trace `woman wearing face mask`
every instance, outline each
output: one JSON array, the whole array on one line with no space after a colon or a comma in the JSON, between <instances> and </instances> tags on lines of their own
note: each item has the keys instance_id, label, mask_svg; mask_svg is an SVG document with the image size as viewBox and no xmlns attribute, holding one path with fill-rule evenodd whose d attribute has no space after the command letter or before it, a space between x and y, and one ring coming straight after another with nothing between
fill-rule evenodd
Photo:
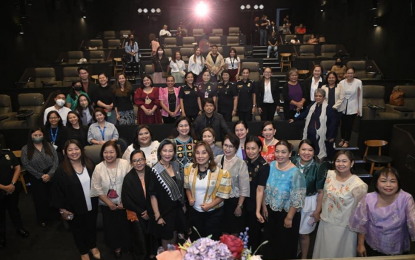
<instances>
[{"instance_id":1,"label":"woman wearing face mask","mask_svg":"<svg viewBox=\"0 0 415 260\"><path fill-rule=\"evenodd\" d=\"M30 130L28 137L27 145L22 148L21 157L22 166L30 173L30 181L32 188L34 204L38 223L44 228L56 213L56 211L52 211L49 207L51 198L51 191L52 185L51 181L57 168L59 163L56 151L48 141L44 137L44 133L41 128L37 127Z\"/></svg>"},{"instance_id":2,"label":"woman wearing face mask","mask_svg":"<svg viewBox=\"0 0 415 260\"><path fill-rule=\"evenodd\" d=\"M240 80L236 83L238 92L238 115L239 119L248 122L252 121L252 117L255 113L256 109L256 85L254 81L249 79L249 75L250 71L248 68L242 68L242 80Z\"/></svg>"},{"instance_id":3,"label":"woman wearing face mask","mask_svg":"<svg viewBox=\"0 0 415 260\"><path fill-rule=\"evenodd\" d=\"M312 74L312 76L311 76L305 80L303 86L304 86L306 102L304 103L304 107L306 107L309 105L314 101L315 101L314 96L316 89L321 88L323 85L322 69L321 65L317 64L316 64L313 69Z\"/></svg>"},{"instance_id":4,"label":"woman wearing face mask","mask_svg":"<svg viewBox=\"0 0 415 260\"><path fill-rule=\"evenodd\" d=\"M196 118L202 112L199 110L198 101L197 88L194 84L194 74L191 72L187 72L185 76L185 78L186 84L180 88L179 97L180 101L180 105L181 111L183 116L188 118L193 122Z\"/></svg>"},{"instance_id":5,"label":"woman wearing face mask","mask_svg":"<svg viewBox=\"0 0 415 260\"><path fill-rule=\"evenodd\" d=\"M161 112L162 117L165 124L173 124L178 116L180 115L180 103L179 96L180 88L175 88L175 78L171 75L167 77L167 88L159 88L159 95L160 105L162 109Z\"/></svg>"},{"instance_id":6,"label":"woman wearing face mask","mask_svg":"<svg viewBox=\"0 0 415 260\"><path fill-rule=\"evenodd\" d=\"M202 82L198 84L197 88L198 102L199 111L203 111L204 106L206 98L212 98L216 104L217 95L216 86L216 84L211 82L210 81L211 77L210 72L207 70L203 72L202 77L203 81Z\"/></svg>"},{"instance_id":7,"label":"woman wearing face mask","mask_svg":"<svg viewBox=\"0 0 415 260\"><path fill-rule=\"evenodd\" d=\"M58 112L56 111L52 111L48 113L47 117L47 121L44 128L46 141L50 142L57 152L59 160L59 162L62 162L63 156L63 151L64 143L66 142L67 138L67 132L66 127L63 126L61 118Z\"/></svg>"},{"instance_id":8,"label":"woman wearing face mask","mask_svg":"<svg viewBox=\"0 0 415 260\"><path fill-rule=\"evenodd\" d=\"M234 130L235 134L239 139L240 146L238 148L236 154L240 159L245 160L246 158L246 154L244 146L249 132L248 124L244 121L242 120L240 120L236 122L234 126Z\"/></svg>"},{"instance_id":9,"label":"woman wearing face mask","mask_svg":"<svg viewBox=\"0 0 415 260\"><path fill-rule=\"evenodd\" d=\"M291 160L299 169L304 176L306 181L306 196L304 206L301 211L300 232L301 259L307 259L310 242L310 238L309 234L313 232L316 226L315 224L320 220L320 214L322 205L323 191L325 176L327 171L324 167L320 167L320 164L314 161L314 145L309 139L305 139L300 142L298 150L298 156L291 157Z\"/></svg>"},{"instance_id":10,"label":"woman wearing face mask","mask_svg":"<svg viewBox=\"0 0 415 260\"><path fill-rule=\"evenodd\" d=\"M78 141L83 149L87 144L88 146L87 137L88 131L88 127L87 125L83 125L81 124L81 120L79 114L76 112L72 111L68 113L68 123L66 128L67 132L67 139L73 139Z\"/></svg>"},{"instance_id":11,"label":"woman wearing face mask","mask_svg":"<svg viewBox=\"0 0 415 260\"><path fill-rule=\"evenodd\" d=\"M222 81L218 83L217 92L217 110L224 118L226 122L231 122L233 116L236 116L238 104L238 94L235 83L230 82L230 73L228 70L224 70L221 75Z\"/></svg>"},{"instance_id":12,"label":"woman wearing face mask","mask_svg":"<svg viewBox=\"0 0 415 260\"><path fill-rule=\"evenodd\" d=\"M131 167L130 163L126 160L120 159L121 155L120 151L115 141L108 141L102 146L100 154L103 161L96 166L92 176L90 196L99 198L99 204L102 211L105 240L106 244L113 250L115 258L118 259L122 257L122 250L130 248L130 232L126 212L123 206L121 195L122 193L122 186L125 175L130 171Z\"/></svg>"},{"instance_id":13,"label":"woman wearing face mask","mask_svg":"<svg viewBox=\"0 0 415 260\"><path fill-rule=\"evenodd\" d=\"M159 141L155 140L153 141L152 133L151 132L149 126L145 125L139 125L135 131L133 139L133 143L129 146L127 148L124 153L122 158L126 160L130 161L130 154L135 150L141 150L145 153L146 161L147 165L151 167L156 164L158 160L157 157L157 150L159 146Z\"/></svg>"},{"instance_id":14,"label":"woman wearing face mask","mask_svg":"<svg viewBox=\"0 0 415 260\"><path fill-rule=\"evenodd\" d=\"M167 74L169 70L169 63L170 63L168 58L165 54L164 50L162 47L158 47L157 50L156 54L152 59L152 63L154 74L153 73L153 78L154 84L161 84L166 83L166 79L167 78L163 77L163 73Z\"/></svg>"},{"instance_id":15,"label":"woman wearing face mask","mask_svg":"<svg viewBox=\"0 0 415 260\"><path fill-rule=\"evenodd\" d=\"M181 51L176 51L174 57L173 56L170 62L171 74L174 78L176 83L184 83L184 79L186 67L184 61L182 60L182 56L180 52Z\"/></svg>"},{"instance_id":16,"label":"woman wearing face mask","mask_svg":"<svg viewBox=\"0 0 415 260\"><path fill-rule=\"evenodd\" d=\"M125 73L120 73L115 76L116 79L114 85L113 84L112 89L114 96L114 106L117 119L119 125L131 125L135 123L135 120L133 104L133 92L131 84L126 78Z\"/></svg>"},{"instance_id":17,"label":"woman wearing face mask","mask_svg":"<svg viewBox=\"0 0 415 260\"><path fill-rule=\"evenodd\" d=\"M138 124L158 124L162 123L162 120L160 111L159 88L153 86L153 81L150 76L146 75L141 78L144 86L142 89L141 87L137 89L134 95L134 103L138 106L137 121Z\"/></svg>"},{"instance_id":18,"label":"woman wearing face mask","mask_svg":"<svg viewBox=\"0 0 415 260\"><path fill-rule=\"evenodd\" d=\"M257 220L256 213L257 204L260 209L262 209L261 212L266 211L266 208L262 201L257 201L257 193L263 193L264 191L269 174L270 166L261 155L262 147L262 141L256 136L249 136L245 142L245 146L247 157L246 161L249 175L250 191L250 196L245 199L244 204L247 214L246 219L249 229L248 233L249 237L249 248L255 249L259 247L261 236L261 223Z\"/></svg>"},{"instance_id":19,"label":"woman wearing face mask","mask_svg":"<svg viewBox=\"0 0 415 260\"><path fill-rule=\"evenodd\" d=\"M88 98L88 94L87 93L83 91L83 89L81 81L74 81L73 83L72 81L72 86L69 93L66 98L66 102L65 106L73 111L75 111L77 106L79 95L81 95L82 94L87 96Z\"/></svg>"},{"instance_id":20,"label":"woman wearing face mask","mask_svg":"<svg viewBox=\"0 0 415 260\"><path fill-rule=\"evenodd\" d=\"M194 82L198 81L198 77L202 72L205 66L205 58L204 58L200 48L198 47L196 47L193 55L189 57L188 71L193 73L194 77Z\"/></svg>"},{"instance_id":21,"label":"woman wearing face mask","mask_svg":"<svg viewBox=\"0 0 415 260\"><path fill-rule=\"evenodd\" d=\"M268 162L266 163L270 163L275 160L275 145L280 141L274 137L276 132L276 130L272 122L271 121L267 121L263 123L262 128L262 137L259 137L263 144L262 146L263 148L261 152L261 156Z\"/></svg>"},{"instance_id":22,"label":"woman wearing face mask","mask_svg":"<svg viewBox=\"0 0 415 260\"><path fill-rule=\"evenodd\" d=\"M337 75L337 80L339 81L343 80L346 74L346 67L342 62L341 58L337 58L335 64L332 66L331 71L336 73Z\"/></svg>"},{"instance_id":23,"label":"woman wearing face mask","mask_svg":"<svg viewBox=\"0 0 415 260\"><path fill-rule=\"evenodd\" d=\"M215 132L211 127L207 127L202 131L201 136L202 134L202 140L210 145L215 158L216 158L216 156L224 154L223 153L223 149L215 145Z\"/></svg>"},{"instance_id":24,"label":"woman wearing face mask","mask_svg":"<svg viewBox=\"0 0 415 260\"><path fill-rule=\"evenodd\" d=\"M80 123L82 123L82 125L89 126L93 121L93 113L94 111L92 105L90 104L90 100L86 95L82 94L80 94L78 98L77 107L76 105L76 110L78 113L80 117Z\"/></svg>"},{"instance_id":25,"label":"woman wearing face mask","mask_svg":"<svg viewBox=\"0 0 415 260\"><path fill-rule=\"evenodd\" d=\"M223 146L223 150L224 154L216 157L215 161L218 167L229 172L231 175L231 184L232 188L230 198L224 202L224 219L222 227L222 232L237 236L245 230L245 226L246 212L243 207L245 199L250 196L249 176L247 166L244 160L241 159L236 156L236 152L239 145L239 140L237 136L233 134L227 134L224 139Z\"/></svg>"},{"instance_id":26,"label":"woman wearing face mask","mask_svg":"<svg viewBox=\"0 0 415 260\"><path fill-rule=\"evenodd\" d=\"M98 210L98 201L97 197L91 198L90 194L91 186L91 177L95 166L91 160L85 156L81 143L73 139L69 139L65 144L65 157L63 162L56 171L52 202L51 204L54 208L59 209L62 219L67 220L70 227L77 247L81 255L81 260L89 260L89 253L90 251L95 259L100 259L100 253L96 245L96 235L97 233L96 226Z\"/></svg>"}]
</instances>

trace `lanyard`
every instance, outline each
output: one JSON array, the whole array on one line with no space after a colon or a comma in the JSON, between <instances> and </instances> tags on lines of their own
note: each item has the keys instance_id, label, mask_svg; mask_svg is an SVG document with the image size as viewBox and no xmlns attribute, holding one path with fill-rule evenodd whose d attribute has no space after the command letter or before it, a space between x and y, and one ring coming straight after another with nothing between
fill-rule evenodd
<instances>
[{"instance_id":1,"label":"lanyard","mask_svg":"<svg viewBox=\"0 0 415 260\"><path fill-rule=\"evenodd\" d=\"M58 130L59 130L57 126L56 131L54 135L51 127L50 129L51 137L53 145L56 141L56 139L58 134Z\"/></svg>"},{"instance_id":2,"label":"lanyard","mask_svg":"<svg viewBox=\"0 0 415 260\"><path fill-rule=\"evenodd\" d=\"M99 127L101 126L98 126L100 133L101 131L102 141L105 141L105 133L106 127L105 125L103 130Z\"/></svg>"},{"instance_id":3,"label":"lanyard","mask_svg":"<svg viewBox=\"0 0 415 260\"><path fill-rule=\"evenodd\" d=\"M231 69L235 69L234 66L235 59L234 57L232 62L232 58L230 58L231 65Z\"/></svg>"}]
</instances>

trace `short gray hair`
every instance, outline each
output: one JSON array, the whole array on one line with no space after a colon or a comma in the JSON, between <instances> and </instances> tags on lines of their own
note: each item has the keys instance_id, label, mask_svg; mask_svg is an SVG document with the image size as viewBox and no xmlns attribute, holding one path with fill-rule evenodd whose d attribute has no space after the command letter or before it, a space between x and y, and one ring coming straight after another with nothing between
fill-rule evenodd
<instances>
[{"instance_id":1,"label":"short gray hair","mask_svg":"<svg viewBox=\"0 0 415 260\"><path fill-rule=\"evenodd\" d=\"M317 88L314 94L316 95L318 93L322 95L324 99L326 96L326 91L324 90L325 89Z\"/></svg>"}]
</instances>

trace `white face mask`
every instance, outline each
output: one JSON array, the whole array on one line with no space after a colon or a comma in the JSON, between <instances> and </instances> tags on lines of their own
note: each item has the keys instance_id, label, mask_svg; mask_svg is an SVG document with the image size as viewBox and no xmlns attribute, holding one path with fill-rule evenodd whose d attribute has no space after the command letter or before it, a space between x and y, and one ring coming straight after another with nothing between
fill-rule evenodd
<instances>
[{"instance_id":1,"label":"white face mask","mask_svg":"<svg viewBox=\"0 0 415 260\"><path fill-rule=\"evenodd\" d=\"M65 104L65 100L61 99L57 99L56 102L57 105L61 107L63 107Z\"/></svg>"},{"instance_id":2,"label":"white face mask","mask_svg":"<svg viewBox=\"0 0 415 260\"><path fill-rule=\"evenodd\" d=\"M86 108L88 106L88 102L84 101L82 102L80 102L81 107Z\"/></svg>"},{"instance_id":3,"label":"white face mask","mask_svg":"<svg viewBox=\"0 0 415 260\"><path fill-rule=\"evenodd\" d=\"M161 55L163 54L163 51L158 51L158 54Z\"/></svg>"}]
</instances>

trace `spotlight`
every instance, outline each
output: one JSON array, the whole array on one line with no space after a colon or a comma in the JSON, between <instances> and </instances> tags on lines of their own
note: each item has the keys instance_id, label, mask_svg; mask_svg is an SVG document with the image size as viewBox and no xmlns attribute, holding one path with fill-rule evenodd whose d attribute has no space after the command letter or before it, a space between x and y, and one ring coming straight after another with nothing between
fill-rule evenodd
<instances>
[{"instance_id":1,"label":"spotlight","mask_svg":"<svg viewBox=\"0 0 415 260\"><path fill-rule=\"evenodd\" d=\"M208 5L203 1L202 1L198 3L196 7L196 14L197 16L201 16L202 17L207 15L209 11Z\"/></svg>"},{"instance_id":2,"label":"spotlight","mask_svg":"<svg viewBox=\"0 0 415 260\"><path fill-rule=\"evenodd\" d=\"M148 9L146 8L144 8L143 11L144 13L148 13Z\"/></svg>"},{"instance_id":3,"label":"spotlight","mask_svg":"<svg viewBox=\"0 0 415 260\"><path fill-rule=\"evenodd\" d=\"M151 13L155 13L155 8L152 8L151 11Z\"/></svg>"},{"instance_id":4,"label":"spotlight","mask_svg":"<svg viewBox=\"0 0 415 260\"><path fill-rule=\"evenodd\" d=\"M82 13L82 18L84 19L88 18L86 16L86 12L84 10Z\"/></svg>"},{"instance_id":5,"label":"spotlight","mask_svg":"<svg viewBox=\"0 0 415 260\"><path fill-rule=\"evenodd\" d=\"M248 11L251 7L251 5L249 4L248 5L247 3L246 8Z\"/></svg>"},{"instance_id":6,"label":"spotlight","mask_svg":"<svg viewBox=\"0 0 415 260\"><path fill-rule=\"evenodd\" d=\"M260 7L258 5L254 5L254 9L256 10Z\"/></svg>"},{"instance_id":7,"label":"spotlight","mask_svg":"<svg viewBox=\"0 0 415 260\"><path fill-rule=\"evenodd\" d=\"M379 23L378 17L373 17L373 26L376 27L380 24Z\"/></svg>"},{"instance_id":8,"label":"spotlight","mask_svg":"<svg viewBox=\"0 0 415 260\"><path fill-rule=\"evenodd\" d=\"M242 10L246 9L245 8L245 5L241 5L240 8Z\"/></svg>"},{"instance_id":9,"label":"spotlight","mask_svg":"<svg viewBox=\"0 0 415 260\"><path fill-rule=\"evenodd\" d=\"M156 13L161 13L161 9L159 8L157 8L156 11Z\"/></svg>"},{"instance_id":10,"label":"spotlight","mask_svg":"<svg viewBox=\"0 0 415 260\"><path fill-rule=\"evenodd\" d=\"M378 5L378 0L372 0L372 8L369 10L376 10Z\"/></svg>"},{"instance_id":11,"label":"spotlight","mask_svg":"<svg viewBox=\"0 0 415 260\"><path fill-rule=\"evenodd\" d=\"M24 35L23 25L21 23L19 27L20 27L19 33L20 35Z\"/></svg>"},{"instance_id":12,"label":"spotlight","mask_svg":"<svg viewBox=\"0 0 415 260\"><path fill-rule=\"evenodd\" d=\"M264 9L264 5L261 4L259 7L261 10Z\"/></svg>"},{"instance_id":13,"label":"spotlight","mask_svg":"<svg viewBox=\"0 0 415 260\"><path fill-rule=\"evenodd\" d=\"M137 12L140 14L143 12L142 8L138 8Z\"/></svg>"},{"instance_id":14,"label":"spotlight","mask_svg":"<svg viewBox=\"0 0 415 260\"><path fill-rule=\"evenodd\" d=\"M320 11L323 12L324 12L324 8L325 7L321 6Z\"/></svg>"}]
</instances>

